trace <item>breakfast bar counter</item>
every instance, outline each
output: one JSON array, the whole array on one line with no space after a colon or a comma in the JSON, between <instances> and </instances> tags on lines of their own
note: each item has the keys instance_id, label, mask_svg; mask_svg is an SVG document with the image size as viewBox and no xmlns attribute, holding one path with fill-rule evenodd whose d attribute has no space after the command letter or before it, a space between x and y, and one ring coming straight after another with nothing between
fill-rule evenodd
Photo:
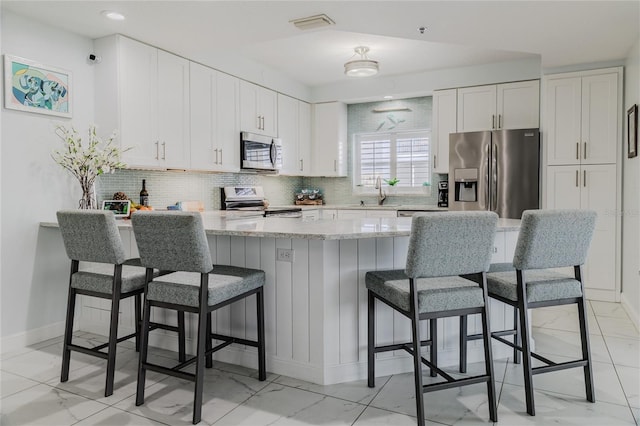
<instances>
[{"instance_id":1,"label":"breakfast bar counter","mask_svg":"<svg viewBox=\"0 0 640 426\"><path fill-rule=\"evenodd\" d=\"M365 379L367 362L367 294L364 278L367 271L385 269L404 269L411 224L411 217L393 218L332 219L309 220L287 217L262 217L253 212L204 212L203 219L214 263L262 269L266 273L265 296L265 322L268 371L320 384L326 384ZM213 329L222 334L230 332L240 337L254 338L256 333L255 314L255 300L251 298L221 309L214 314ZM377 343L382 344L399 343L410 339L409 320L379 303L376 318ZM439 366L456 365L458 356L458 319L452 318L438 321ZM493 262L512 261L520 220L500 219L494 247ZM82 300L79 314L83 330L106 335L104 316L105 302L88 298ZM403 351L377 354L376 374L385 375L412 370L411 358ZM258 357L255 348L232 345L216 354L217 359L254 368ZM512 324L512 309L492 300L490 307L492 328L497 330ZM150 345L175 350L178 344L174 334L158 330L151 334ZM133 258L138 254L130 221L124 219L119 225L122 238ZM121 334L133 329L133 301L122 307ZM471 341L468 350L469 363L482 359L482 347ZM191 337L195 336L195 318L188 316L190 321L187 327L188 351L194 352ZM173 312L160 310L152 312L160 321L175 321ZM504 345L496 345L494 358L507 357L513 352ZM479 319L469 318L470 332L481 331ZM58 227L56 222L42 222L41 226L49 229ZM56 254L60 262L68 262L63 251ZM66 287L66 277L60 276L59 283L61 290ZM424 327L423 335L428 336L428 327Z\"/></svg>"}]
</instances>

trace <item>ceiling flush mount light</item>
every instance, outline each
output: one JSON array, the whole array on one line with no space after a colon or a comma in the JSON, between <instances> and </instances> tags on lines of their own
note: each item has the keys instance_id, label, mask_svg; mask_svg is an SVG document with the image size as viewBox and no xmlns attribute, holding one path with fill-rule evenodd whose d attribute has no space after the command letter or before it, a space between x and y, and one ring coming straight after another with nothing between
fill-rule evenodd
<instances>
[{"instance_id":1,"label":"ceiling flush mount light","mask_svg":"<svg viewBox=\"0 0 640 426\"><path fill-rule=\"evenodd\" d=\"M111 20L120 21L125 20L125 16L119 12L107 10L101 11L101 15Z\"/></svg>"},{"instance_id":2,"label":"ceiling flush mount light","mask_svg":"<svg viewBox=\"0 0 640 426\"><path fill-rule=\"evenodd\" d=\"M360 55L360 58L352 60L344 64L346 75L352 77L366 77L376 75L379 69L378 62L370 59L367 57L368 47L363 46L359 46L354 49L356 55Z\"/></svg>"},{"instance_id":3,"label":"ceiling flush mount light","mask_svg":"<svg viewBox=\"0 0 640 426\"><path fill-rule=\"evenodd\" d=\"M298 29L303 30L307 30L336 24L335 22L325 14L321 14L313 16L291 20L289 22L294 24Z\"/></svg>"}]
</instances>

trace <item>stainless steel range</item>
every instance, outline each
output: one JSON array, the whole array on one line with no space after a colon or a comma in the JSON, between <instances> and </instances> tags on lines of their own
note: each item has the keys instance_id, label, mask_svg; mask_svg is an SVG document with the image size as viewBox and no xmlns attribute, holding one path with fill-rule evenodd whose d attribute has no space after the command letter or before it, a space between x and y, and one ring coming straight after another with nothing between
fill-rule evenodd
<instances>
[{"instance_id":1,"label":"stainless steel range","mask_svg":"<svg viewBox=\"0 0 640 426\"><path fill-rule=\"evenodd\" d=\"M221 209L226 210L261 211L264 217L302 217L302 209L297 207L287 208L268 208L268 203L265 198L262 186L230 186L221 188Z\"/></svg>"}]
</instances>

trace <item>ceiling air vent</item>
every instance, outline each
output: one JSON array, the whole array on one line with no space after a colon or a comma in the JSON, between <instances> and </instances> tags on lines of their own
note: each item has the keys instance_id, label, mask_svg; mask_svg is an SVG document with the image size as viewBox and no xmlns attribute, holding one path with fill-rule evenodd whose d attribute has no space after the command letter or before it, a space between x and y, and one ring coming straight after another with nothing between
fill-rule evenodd
<instances>
[{"instance_id":1,"label":"ceiling air vent","mask_svg":"<svg viewBox=\"0 0 640 426\"><path fill-rule=\"evenodd\" d=\"M292 20L288 22L295 24L294 25L301 30L307 30L336 24L335 22L325 14L321 14Z\"/></svg>"}]
</instances>

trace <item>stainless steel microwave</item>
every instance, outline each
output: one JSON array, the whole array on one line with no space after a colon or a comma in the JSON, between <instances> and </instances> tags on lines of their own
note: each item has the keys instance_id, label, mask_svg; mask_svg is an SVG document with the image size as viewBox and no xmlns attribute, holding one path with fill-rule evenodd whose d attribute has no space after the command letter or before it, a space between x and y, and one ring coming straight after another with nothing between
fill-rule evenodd
<instances>
[{"instance_id":1,"label":"stainless steel microwave","mask_svg":"<svg viewBox=\"0 0 640 426\"><path fill-rule=\"evenodd\" d=\"M282 168L282 144L280 139L270 137L247 132L241 132L241 169L247 170L276 171Z\"/></svg>"}]
</instances>

